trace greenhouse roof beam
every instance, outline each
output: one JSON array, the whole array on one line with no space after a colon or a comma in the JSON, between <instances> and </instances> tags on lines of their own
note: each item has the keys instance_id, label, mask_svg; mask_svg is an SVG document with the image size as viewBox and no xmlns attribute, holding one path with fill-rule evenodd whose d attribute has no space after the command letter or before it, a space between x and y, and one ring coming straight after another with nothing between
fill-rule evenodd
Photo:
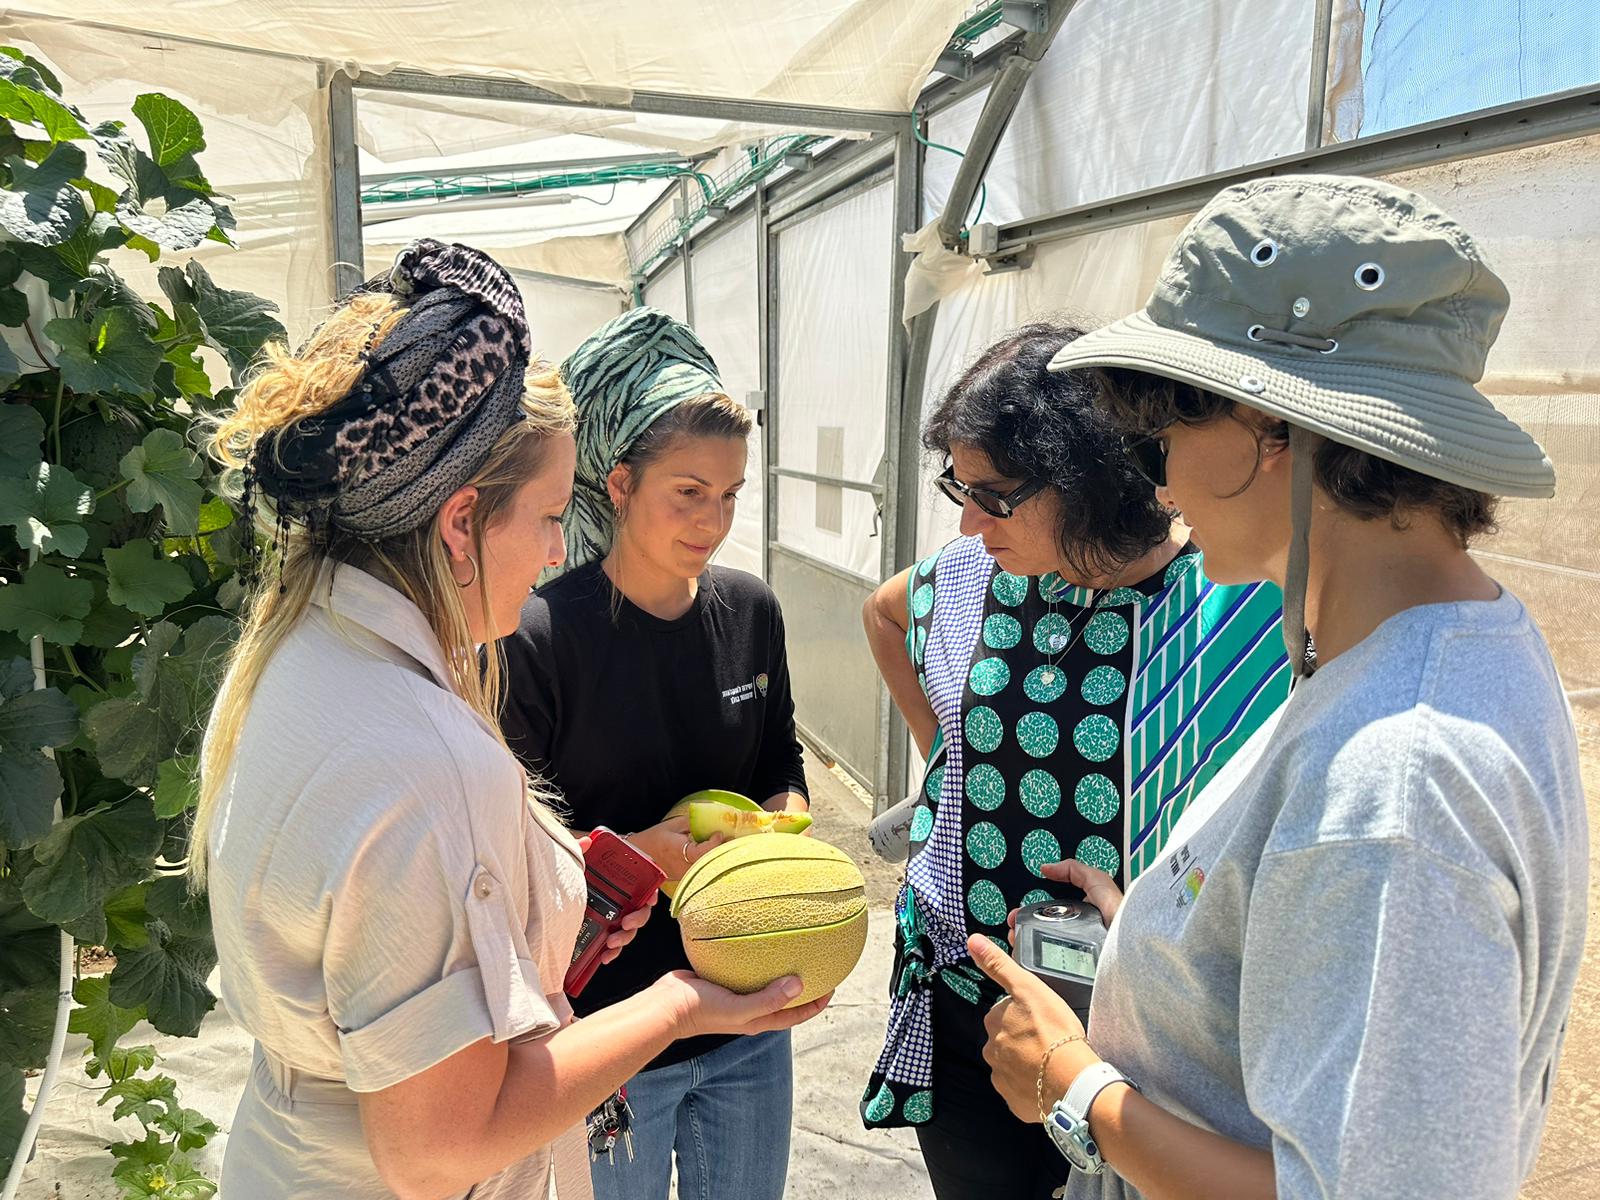
<instances>
[{"instance_id":1,"label":"greenhouse roof beam","mask_svg":"<svg viewBox=\"0 0 1600 1200\"><path fill-rule=\"evenodd\" d=\"M382 74L365 72L354 80L357 87L377 90L568 107L600 109L838 131L894 132L904 126L908 114L746 99L634 91L627 100L575 99L537 86L513 80L465 76L439 76L412 70L398 70Z\"/></svg>"},{"instance_id":2,"label":"greenhouse roof beam","mask_svg":"<svg viewBox=\"0 0 1600 1200\"><path fill-rule=\"evenodd\" d=\"M1309 152L1253 164L1228 171L1000 225L994 258L1013 256L1029 245L1196 211L1223 188L1267 176L1303 173L1380 175L1600 133L1600 87L1573 90L1396 131L1324 146Z\"/></svg>"},{"instance_id":3,"label":"greenhouse roof beam","mask_svg":"<svg viewBox=\"0 0 1600 1200\"><path fill-rule=\"evenodd\" d=\"M399 180L448 180L529 173L555 173L606 167L652 165L690 165L710 156L692 156L674 152L632 154L470 167L424 168L378 174L362 174L361 181L364 186L375 186Z\"/></svg>"}]
</instances>

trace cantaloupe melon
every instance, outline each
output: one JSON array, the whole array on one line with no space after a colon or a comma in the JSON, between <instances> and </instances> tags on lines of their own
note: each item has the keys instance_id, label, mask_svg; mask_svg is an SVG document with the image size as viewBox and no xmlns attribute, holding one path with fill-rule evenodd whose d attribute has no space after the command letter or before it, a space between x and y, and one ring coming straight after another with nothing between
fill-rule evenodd
<instances>
[{"instance_id":1,"label":"cantaloupe melon","mask_svg":"<svg viewBox=\"0 0 1600 1200\"><path fill-rule=\"evenodd\" d=\"M814 839L753 837L730 841L700 858L681 879L670 912L678 920L689 961L700 977L743 994L756 991L784 975L799 975L806 986L793 1005L803 1004L833 990L853 969L864 947L868 923L863 878L857 865L839 849Z\"/></svg>"}]
</instances>

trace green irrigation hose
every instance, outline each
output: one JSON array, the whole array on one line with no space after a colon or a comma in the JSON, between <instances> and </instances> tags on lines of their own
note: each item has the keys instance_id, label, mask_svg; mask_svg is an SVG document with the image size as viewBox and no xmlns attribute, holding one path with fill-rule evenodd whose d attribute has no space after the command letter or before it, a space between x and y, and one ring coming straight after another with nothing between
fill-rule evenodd
<instances>
[{"instance_id":1,"label":"green irrigation hose","mask_svg":"<svg viewBox=\"0 0 1600 1200\"><path fill-rule=\"evenodd\" d=\"M703 195L709 199L713 191L711 181L688 165L649 163L645 164L624 164L587 171L569 172L525 178L501 178L489 175L471 177L475 182L417 175L415 185L407 180L392 180L361 192L362 205L379 205L419 201L503 195L512 196L593 186L613 185L625 181L644 181L692 176L700 186Z\"/></svg>"},{"instance_id":2,"label":"green irrigation hose","mask_svg":"<svg viewBox=\"0 0 1600 1200\"><path fill-rule=\"evenodd\" d=\"M965 152L949 146L932 142L922 134L919 123L913 120L912 129L916 139L926 147L944 151L955 155L959 158L965 158ZM987 188L986 181L980 183L978 208L968 224L975 224L980 220L986 206Z\"/></svg>"}]
</instances>

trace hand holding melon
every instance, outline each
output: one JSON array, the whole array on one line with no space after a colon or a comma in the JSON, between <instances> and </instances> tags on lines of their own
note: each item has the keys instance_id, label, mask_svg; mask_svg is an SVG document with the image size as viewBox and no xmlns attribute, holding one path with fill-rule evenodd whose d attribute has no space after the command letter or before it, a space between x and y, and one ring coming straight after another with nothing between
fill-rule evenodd
<instances>
[{"instance_id":1,"label":"hand holding melon","mask_svg":"<svg viewBox=\"0 0 1600 1200\"><path fill-rule=\"evenodd\" d=\"M663 823L686 819L689 837L698 844L718 839L735 839L756 834L771 833L801 834L810 828L813 820L808 813L770 812L741 794L719 789L705 789L683 798L668 811ZM675 896L678 880L669 878L660 891L670 899ZM680 856L690 863L696 862L705 850L688 849ZM670 875L675 864L662 863Z\"/></svg>"}]
</instances>

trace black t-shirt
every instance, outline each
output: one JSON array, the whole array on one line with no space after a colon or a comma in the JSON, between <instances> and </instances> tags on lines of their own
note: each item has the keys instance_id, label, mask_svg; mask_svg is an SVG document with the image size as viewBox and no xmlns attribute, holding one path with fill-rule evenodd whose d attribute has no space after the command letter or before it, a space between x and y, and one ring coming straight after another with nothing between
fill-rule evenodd
<instances>
[{"instance_id":1,"label":"black t-shirt","mask_svg":"<svg viewBox=\"0 0 1600 1200\"><path fill-rule=\"evenodd\" d=\"M574 570L540 589L524 606L519 631L502 643L507 660L507 697L502 724L509 746L527 766L561 791L573 830L585 832L602 824L623 835L656 824L684 795L715 787L742 793L760 803L785 790L806 794L801 747L796 739L781 610L770 588L750 574L714 566L701 576L695 601L683 616L670 622L650 615L618 595L598 562ZM601 968L573 1006L582 1015L637 993L670 970L689 967L677 926L663 897L648 923L616 961ZM698 1055L729 1039L715 1036L676 1042L649 1066L665 1065Z\"/></svg>"}]
</instances>

